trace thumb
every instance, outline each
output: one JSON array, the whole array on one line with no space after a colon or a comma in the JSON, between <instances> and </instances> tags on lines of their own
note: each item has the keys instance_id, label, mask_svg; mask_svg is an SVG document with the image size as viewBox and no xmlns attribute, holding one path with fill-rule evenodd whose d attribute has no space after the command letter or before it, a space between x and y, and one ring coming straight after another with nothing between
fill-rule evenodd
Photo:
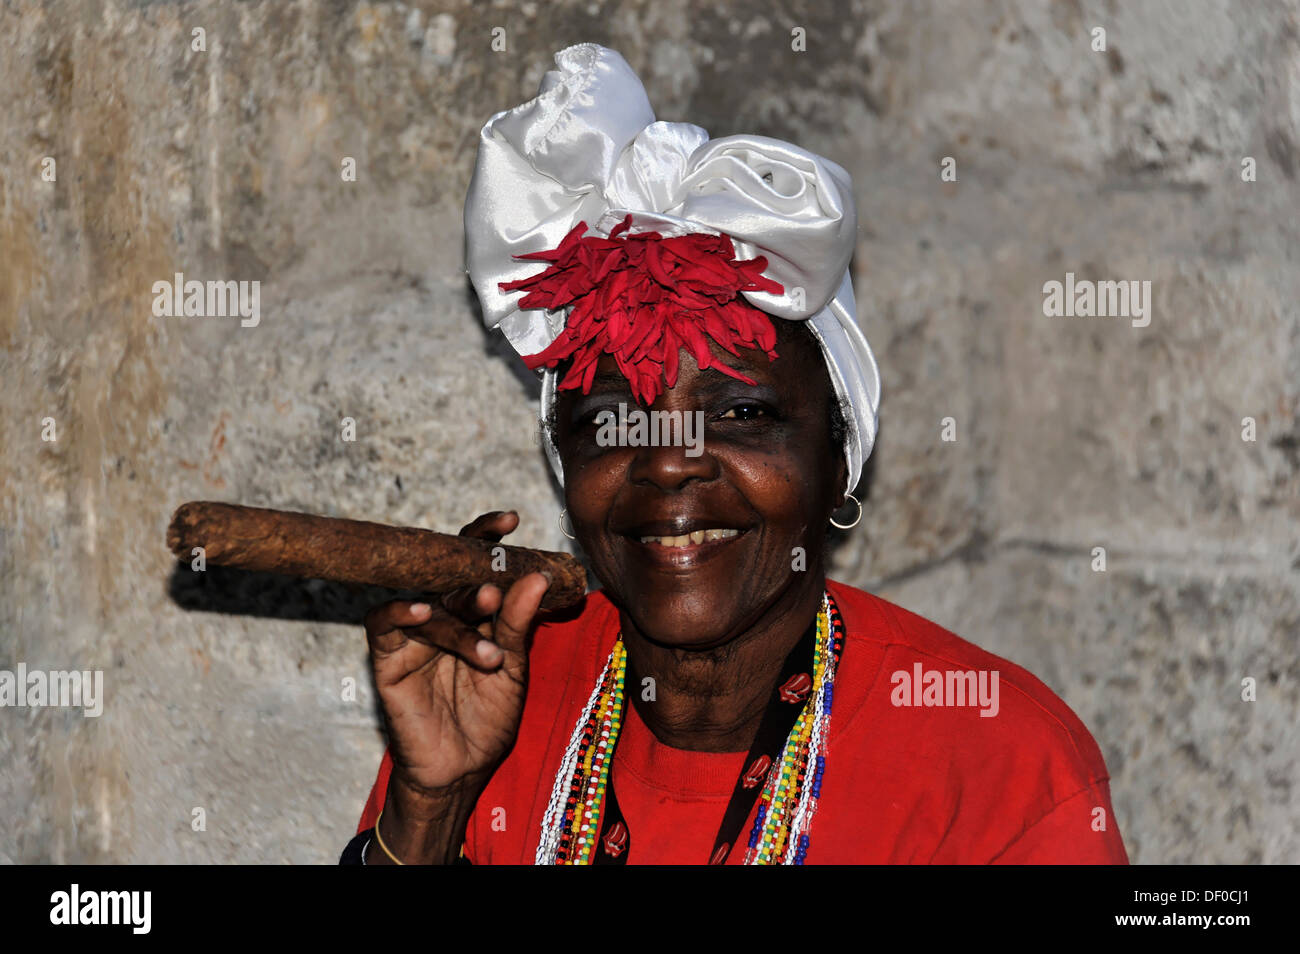
<instances>
[{"instance_id":1,"label":"thumb","mask_svg":"<svg viewBox=\"0 0 1300 954\"><path fill-rule=\"evenodd\" d=\"M495 640L507 654L522 658L526 657L526 640L543 598L551 583L549 575L544 572L533 572L522 577L511 586L505 597L493 628Z\"/></svg>"}]
</instances>

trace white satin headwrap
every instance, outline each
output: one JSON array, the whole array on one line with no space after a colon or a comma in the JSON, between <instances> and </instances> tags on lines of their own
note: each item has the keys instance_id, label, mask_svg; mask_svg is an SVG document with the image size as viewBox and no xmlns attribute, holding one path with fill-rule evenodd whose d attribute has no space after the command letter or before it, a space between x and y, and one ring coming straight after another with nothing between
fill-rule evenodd
<instances>
[{"instance_id":1,"label":"white satin headwrap","mask_svg":"<svg viewBox=\"0 0 1300 954\"><path fill-rule=\"evenodd\" d=\"M731 236L739 259L767 256L765 275L784 285L785 295L744 291L750 303L782 319L810 319L848 423L844 447L849 471L847 491L855 488L875 438L880 385L875 359L858 326L849 266L856 238L856 213L849 175L837 164L787 143L760 136L733 136L710 141L705 130L692 124L657 122L640 80L619 53L594 44L577 44L554 55L558 69L545 74L537 98L493 116L482 130L477 161L465 206L467 267L489 328L499 328L521 356L543 351L563 329L565 314L516 308L522 292L503 293L498 285L538 273L538 261L515 261L514 256L555 247L578 222L586 221L591 233L605 235L630 212L633 232L656 231L668 236L707 231ZM556 373L544 373L540 412L545 422L555 399ZM547 439L546 453L561 484L564 478L557 448Z\"/></svg>"}]
</instances>

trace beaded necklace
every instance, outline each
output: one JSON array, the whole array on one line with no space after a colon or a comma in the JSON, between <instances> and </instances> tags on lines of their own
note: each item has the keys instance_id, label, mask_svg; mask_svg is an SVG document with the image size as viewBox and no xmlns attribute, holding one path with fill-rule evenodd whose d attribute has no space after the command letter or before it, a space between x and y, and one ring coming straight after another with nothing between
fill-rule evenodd
<instances>
[{"instance_id":1,"label":"beaded necklace","mask_svg":"<svg viewBox=\"0 0 1300 954\"><path fill-rule=\"evenodd\" d=\"M762 782L758 811L746 847L744 864L803 864L810 844L810 829L821 792L835 678L844 644L844 624L834 601L825 591L813 630L790 655L742 771L708 863L725 863L740 827L753 804L755 787ZM555 778L535 858L535 864L625 864L630 833L617 804L610 777L613 756L625 712L626 651L620 634L574 729ZM790 705L802 704L794 717ZM812 659L808 670L809 642Z\"/></svg>"}]
</instances>

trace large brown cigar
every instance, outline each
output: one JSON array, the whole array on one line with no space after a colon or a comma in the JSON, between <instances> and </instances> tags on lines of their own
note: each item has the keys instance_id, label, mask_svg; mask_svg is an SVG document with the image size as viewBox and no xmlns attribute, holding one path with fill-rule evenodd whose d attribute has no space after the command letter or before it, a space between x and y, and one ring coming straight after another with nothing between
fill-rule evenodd
<instances>
[{"instance_id":1,"label":"large brown cigar","mask_svg":"<svg viewBox=\"0 0 1300 954\"><path fill-rule=\"evenodd\" d=\"M574 605L586 592L586 574L577 560L568 554L510 546L479 539L361 521L203 501L183 503L174 514L166 536L169 549L182 560L191 560L193 547L203 547L205 561L221 566L347 583L378 585L395 589L444 593L460 587L492 582L504 591L517 579L533 571L546 571L553 580L540 605L547 610Z\"/></svg>"}]
</instances>

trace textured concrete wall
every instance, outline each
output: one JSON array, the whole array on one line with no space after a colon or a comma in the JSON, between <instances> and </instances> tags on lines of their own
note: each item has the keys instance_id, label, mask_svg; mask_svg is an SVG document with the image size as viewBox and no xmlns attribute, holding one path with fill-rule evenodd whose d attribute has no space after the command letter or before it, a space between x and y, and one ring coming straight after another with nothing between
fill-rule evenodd
<instances>
[{"instance_id":1,"label":"textured concrete wall","mask_svg":"<svg viewBox=\"0 0 1300 954\"><path fill-rule=\"evenodd\" d=\"M864 521L836 554L836 576L877 591L1028 667L1060 693L1094 731L1112 771L1115 808L1135 862L1297 862L1300 584L1300 214L1300 13L1295 2L1005 2L701 3L144 3L17 0L0 6L0 668L104 670L105 711L0 708L0 861L332 862L349 835L383 749L357 617L371 594L220 576L175 579L162 537L171 510L184 499L211 498L454 529L483 509L518 507L521 543L559 548L558 500L530 424L535 387L478 324L461 270L460 210L482 121L530 95L556 48L587 39L615 47L641 72L662 118L789 138L842 162L855 177L862 225L855 267L860 310L883 369L884 399ZM151 285L179 271L193 278L261 280L261 324L244 329L237 318L154 318ZM1044 316L1042 285L1070 271L1080 278L1150 280L1152 322ZM341 418L356 419L357 441L340 440ZM956 182L940 181L943 157L956 159ZM358 181L342 181L342 158L356 159ZM1096 26L1107 29L1105 52L1090 49ZM1256 680L1256 702L1242 701L1242 679ZM1106 547L1106 571L1094 571L1093 547ZM1255 159L1255 182L1242 181L1242 158ZM792 29L805 30L806 52L792 50Z\"/></svg>"}]
</instances>

